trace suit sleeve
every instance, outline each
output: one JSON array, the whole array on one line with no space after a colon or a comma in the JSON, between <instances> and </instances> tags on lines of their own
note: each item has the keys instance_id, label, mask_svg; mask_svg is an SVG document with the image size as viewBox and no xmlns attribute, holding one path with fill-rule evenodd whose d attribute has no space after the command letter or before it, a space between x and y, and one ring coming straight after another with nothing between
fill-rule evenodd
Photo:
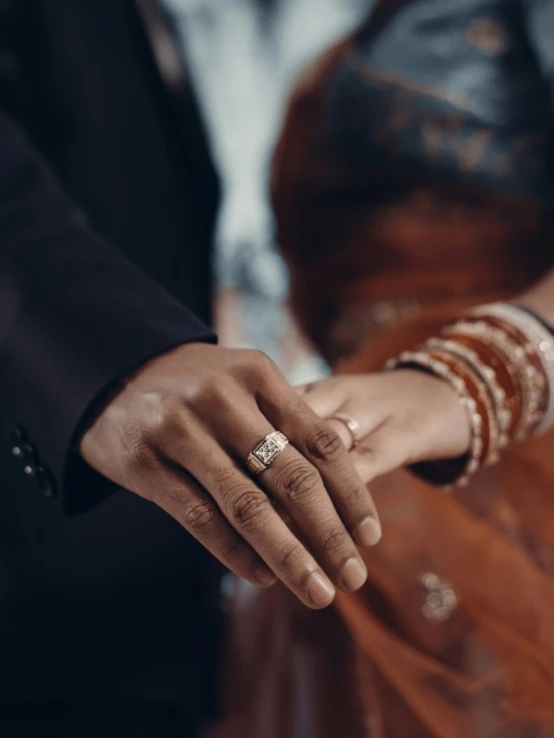
<instances>
[{"instance_id":1,"label":"suit sleeve","mask_svg":"<svg viewBox=\"0 0 554 738\"><path fill-rule=\"evenodd\" d=\"M83 512L113 491L112 485L82 462L71 449L78 424L95 401L117 379L157 355L185 342L216 340L212 333L185 307L93 233L79 209L71 202L30 142L7 115L0 111L0 429L2 441L12 448L5 463L17 466L21 475L32 475L48 497L60 493L64 511L68 514ZM0 466L0 477L12 477L13 468L3 473Z\"/></svg>"}]
</instances>

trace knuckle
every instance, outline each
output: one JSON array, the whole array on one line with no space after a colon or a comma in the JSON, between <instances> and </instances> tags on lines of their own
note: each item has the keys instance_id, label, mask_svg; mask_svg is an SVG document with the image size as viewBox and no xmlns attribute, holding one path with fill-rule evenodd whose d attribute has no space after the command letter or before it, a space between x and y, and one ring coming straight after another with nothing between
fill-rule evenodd
<instances>
[{"instance_id":1,"label":"knuckle","mask_svg":"<svg viewBox=\"0 0 554 738\"><path fill-rule=\"evenodd\" d=\"M309 466L304 464L295 464L284 467L280 474L279 485L285 498L290 501L304 500L312 498L318 491L322 482L319 474L316 470Z\"/></svg>"},{"instance_id":2,"label":"knuckle","mask_svg":"<svg viewBox=\"0 0 554 738\"><path fill-rule=\"evenodd\" d=\"M157 500L160 495L160 489L159 480L161 465L156 453L153 448L148 445L141 445L137 444L128 450L124 471L124 486L128 489L134 491L146 499L151 500Z\"/></svg>"},{"instance_id":3,"label":"knuckle","mask_svg":"<svg viewBox=\"0 0 554 738\"><path fill-rule=\"evenodd\" d=\"M211 372L203 375L200 380L190 384L187 388L185 394L185 403L195 411L207 405L212 406L215 404L227 403L232 393L232 387L227 377L216 372Z\"/></svg>"},{"instance_id":4,"label":"knuckle","mask_svg":"<svg viewBox=\"0 0 554 738\"><path fill-rule=\"evenodd\" d=\"M201 534L211 530L216 519L216 511L214 506L208 502L192 502L185 506L184 515L184 523L188 530L193 533Z\"/></svg>"},{"instance_id":5,"label":"knuckle","mask_svg":"<svg viewBox=\"0 0 554 738\"><path fill-rule=\"evenodd\" d=\"M240 526L252 526L256 524L266 516L270 505L268 498L262 493L248 489L236 492L235 493L230 505L230 513L234 522Z\"/></svg>"},{"instance_id":6,"label":"knuckle","mask_svg":"<svg viewBox=\"0 0 554 738\"><path fill-rule=\"evenodd\" d=\"M361 482L358 484L352 484L345 487L344 495L344 499L347 505L351 505L362 504L365 498L367 498L367 488Z\"/></svg>"},{"instance_id":7,"label":"knuckle","mask_svg":"<svg viewBox=\"0 0 554 738\"><path fill-rule=\"evenodd\" d=\"M209 489L215 494L225 497L231 492L236 482L236 471L231 467L216 467L207 471L209 480L208 485Z\"/></svg>"},{"instance_id":8,"label":"knuckle","mask_svg":"<svg viewBox=\"0 0 554 738\"><path fill-rule=\"evenodd\" d=\"M239 537L234 537L232 540L226 541L222 549L222 558L228 567L241 576L255 576L256 556L244 540Z\"/></svg>"},{"instance_id":9,"label":"knuckle","mask_svg":"<svg viewBox=\"0 0 554 738\"><path fill-rule=\"evenodd\" d=\"M325 461L334 461L341 457L345 450L342 442L337 433L327 426L322 425L315 428L309 437L307 443L308 452L315 458Z\"/></svg>"},{"instance_id":10,"label":"knuckle","mask_svg":"<svg viewBox=\"0 0 554 738\"><path fill-rule=\"evenodd\" d=\"M195 377L185 383L181 391L182 398L185 405L193 407L203 398L206 386L209 382L209 378L204 374L201 378Z\"/></svg>"},{"instance_id":11,"label":"knuckle","mask_svg":"<svg viewBox=\"0 0 554 738\"><path fill-rule=\"evenodd\" d=\"M170 443L176 438L181 438L189 436L189 419L185 408L175 401L169 401L162 406L157 428L157 433L163 443Z\"/></svg>"},{"instance_id":12,"label":"knuckle","mask_svg":"<svg viewBox=\"0 0 554 738\"><path fill-rule=\"evenodd\" d=\"M178 400L174 395L157 400L157 410L155 422L152 424L157 427L169 425L175 423L179 423L182 419L182 411Z\"/></svg>"},{"instance_id":13,"label":"knuckle","mask_svg":"<svg viewBox=\"0 0 554 738\"><path fill-rule=\"evenodd\" d=\"M280 548L277 562L280 569L286 573L298 568L301 564L304 553L303 550L299 544L291 543L287 543Z\"/></svg>"},{"instance_id":14,"label":"knuckle","mask_svg":"<svg viewBox=\"0 0 554 738\"><path fill-rule=\"evenodd\" d=\"M223 553L225 560L231 562L235 565L244 557L244 554L248 554L248 550L241 538L235 538L225 546Z\"/></svg>"},{"instance_id":15,"label":"knuckle","mask_svg":"<svg viewBox=\"0 0 554 738\"><path fill-rule=\"evenodd\" d=\"M257 375L265 375L272 371L274 365L271 359L264 352L257 350L249 350L246 359L246 365Z\"/></svg>"},{"instance_id":16,"label":"knuckle","mask_svg":"<svg viewBox=\"0 0 554 738\"><path fill-rule=\"evenodd\" d=\"M336 527L326 532L326 534L322 537L321 544L321 550L326 553L330 553L345 548L348 538L346 531L341 527Z\"/></svg>"},{"instance_id":17,"label":"knuckle","mask_svg":"<svg viewBox=\"0 0 554 738\"><path fill-rule=\"evenodd\" d=\"M257 562L256 555L242 539L236 537L236 539L224 545L221 559L229 569L239 576L249 578L256 579L256 564Z\"/></svg>"},{"instance_id":18,"label":"knuckle","mask_svg":"<svg viewBox=\"0 0 554 738\"><path fill-rule=\"evenodd\" d=\"M225 375L213 377L208 384L207 393L206 392L208 398L219 405L228 405L234 393L235 384L229 377Z\"/></svg>"},{"instance_id":19,"label":"knuckle","mask_svg":"<svg viewBox=\"0 0 554 738\"><path fill-rule=\"evenodd\" d=\"M159 467L159 460L153 444L153 440L150 433L145 428L131 437L127 438L126 447L126 453L129 470L132 475L138 475L143 476L151 473Z\"/></svg>"}]
</instances>

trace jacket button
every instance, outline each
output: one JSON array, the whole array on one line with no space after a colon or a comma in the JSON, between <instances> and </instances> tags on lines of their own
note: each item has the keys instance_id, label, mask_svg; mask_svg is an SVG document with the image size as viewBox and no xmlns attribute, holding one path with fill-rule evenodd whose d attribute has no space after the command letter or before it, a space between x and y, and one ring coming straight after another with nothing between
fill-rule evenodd
<instances>
[{"instance_id":1,"label":"jacket button","mask_svg":"<svg viewBox=\"0 0 554 738\"><path fill-rule=\"evenodd\" d=\"M24 465L23 470L26 475L31 477L35 476L37 463L37 458L36 453L32 445L28 443L23 443L20 447L22 456L24 461Z\"/></svg>"},{"instance_id":2,"label":"jacket button","mask_svg":"<svg viewBox=\"0 0 554 738\"><path fill-rule=\"evenodd\" d=\"M24 463L23 471L26 475L31 477L35 476L36 470L37 460L36 453L32 445L28 443L23 443L20 447L21 453Z\"/></svg>"},{"instance_id":3,"label":"jacket button","mask_svg":"<svg viewBox=\"0 0 554 738\"><path fill-rule=\"evenodd\" d=\"M22 427L18 427L12 431L12 439L13 445L17 447L24 443L26 439L26 435Z\"/></svg>"},{"instance_id":4,"label":"jacket button","mask_svg":"<svg viewBox=\"0 0 554 738\"><path fill-rule=\"evenodd\" d=\"M36 469L37 480L42 493L46 498L51 498L55 497L55 485L52 477L48 470L41 466L38 466Z\"/></svg>"},{"instance_id":5,"label":"jacket button","mask_svg":"<svg viewBox=\"0 0 554 738\"><path fill-rule=\"evenodd\" d=\"M26 464L35 466L37 462L36 454L35 450L31 444L27 443L24 443L19 446Z\"/></svg>"}]
</instances>

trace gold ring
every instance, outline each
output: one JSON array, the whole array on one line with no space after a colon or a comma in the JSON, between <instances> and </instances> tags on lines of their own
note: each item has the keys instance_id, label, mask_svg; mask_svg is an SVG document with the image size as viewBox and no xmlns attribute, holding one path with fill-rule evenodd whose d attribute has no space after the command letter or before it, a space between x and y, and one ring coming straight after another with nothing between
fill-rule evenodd
<instances>
[{"instance_id":1,"label":"gold ring","mask_svg":"<svg viewBox=\"0 0 554 738\"><path fill-rule=\"evenodd\" d=\"M246 460L246 468L254 475L258 475L269 467L274 460L286 447L289 443L288 438L281 432L276 431L267 435L250 453Z\"/></svg>"},{"instance_id":2,"label":"gold ring","mask_svg":"<svg viewBox=\"0 0 554 738\"><path fill-rule=\"evenodd\" d=\"M353 417L347 414L338 412L328 418L330 420L334 419L344 424L348 430L352 438L352 448L354 448L361 442L360 426L359 422Z\"/></svg>"}]
</instances>

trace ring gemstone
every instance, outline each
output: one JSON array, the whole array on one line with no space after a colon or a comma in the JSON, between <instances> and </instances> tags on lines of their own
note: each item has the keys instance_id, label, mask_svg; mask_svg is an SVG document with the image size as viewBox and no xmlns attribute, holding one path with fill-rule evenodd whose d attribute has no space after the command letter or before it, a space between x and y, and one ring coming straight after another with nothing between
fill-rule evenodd
<instances>
[{"instance_id":1,"label":"ring gemstone","mask_svg":"<svg viewBox=\"0 0 554 738\"><path fill-rule=\"evenodd\" d=\"M288 443L288 439L282 433L277 432L269 434L254 450L253 453L265 466L269 466L278 454L282 452Z\"/></svg>"}]
</instances>

